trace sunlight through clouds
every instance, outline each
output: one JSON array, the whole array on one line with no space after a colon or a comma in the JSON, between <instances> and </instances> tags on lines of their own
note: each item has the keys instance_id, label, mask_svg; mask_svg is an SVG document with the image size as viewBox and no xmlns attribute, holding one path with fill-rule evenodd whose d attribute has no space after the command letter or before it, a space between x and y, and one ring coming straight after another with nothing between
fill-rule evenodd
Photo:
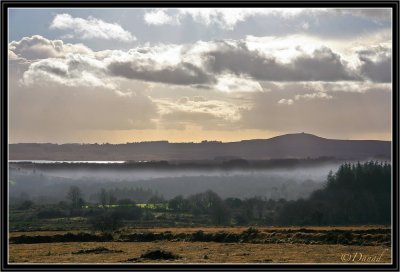
<instances>
[{"instance_id":1,"label":"sunlight through clouds","mask_svg":"<svg viewBox=\"0 0 400 272\"><path fill-rule=\"evenodd\" d=\"M203 139L210 135L228 135L230 131L251 131L261 136L267 131L283 133L298 129L337 135L389 135L390 122L377 122L388 118L391 105L391 90L392 32L388 10L368 9L312 9L242 8L206 9L194 8L164 9L133 9L77 12L69 9L48 13L45 26L32 24L37 31L12 36L8 45L10 80L10 103L13 108L27 107L24 114L11 113L17 134L27 133L36 127L60 128L56 118L48 118L40 126L41 112L33 105L42 105L49 114L58 111L73 118L79 118L61 104L68 100L71 108L83 114L85 110L90 113L82 120L67 123L63 129L78 132L87 124L88 141L95 129L126 130L157 130L161 139L175 131L181 131L183 135L189 135L188 130L202 131ZM97 115L97 103L106 110L108 98L113 108L124 100L124 110L107 109L109 116ZM368 124L358 122L365 112L374 113ZM39 92L53 98L52 104L40 100ZM138 108L147 113L142 115L133 108ZM20 101L33 101L28 106ZM28 19L18 13L14 17ZM322 113L313 116L311 110ZM29 127L22 118L31 121Z\"/></svg>"}]
</instances>

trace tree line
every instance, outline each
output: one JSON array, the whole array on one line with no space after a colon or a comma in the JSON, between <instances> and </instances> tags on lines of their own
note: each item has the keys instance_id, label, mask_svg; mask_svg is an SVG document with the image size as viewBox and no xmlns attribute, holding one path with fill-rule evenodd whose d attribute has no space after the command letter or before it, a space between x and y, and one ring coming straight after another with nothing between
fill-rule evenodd
<instances>
[{"instance_id":1,"label":"tree line","mask_svg":"<svg viewBox=\"0 0 400 272\"><path fill-rule=\"evenodd\" d=\"M341 165L336 173L330 172L327 177L325 187L311 194L310 198L291 201L283 199L278 200L255 197L245 199L235 198L222 199L219 195L210 190L185 197L180 195L166 201L161 195L155 194L146 201L151 204L159 204L150 209L141 208L134 199L126 197L130 194L123 194L124 198L116 197L118 191L99 188L96 205L87 208L83 194L77 186L71 186L66 194L67 202L63 202L51 208L47 207L39 209L38 216L44 218L68 216L84 216L93 227L103 231L110 231L121 227L124 223L131 224L140 221L152 221L161 226L171 222L177 224L184 222L189 224L212 225L236 225L240 226L253 225L346 225L369 224L391 224L391 164L384 162L377 162L372 161L363 163L346 163ZM34 203L25 202L20 205L19 209L29 209L33 207Z\"/></svg>"},{"instance_id":2,"label":"tree line","mask_svg":"<svg viewBox=\"0 0 400 272\"><path fill-rule=\"evenodd\" d=\"M283 208L278 215L277 220L280 224L291 225L345 225L368 224L391 224L391 164L384 162L371 162L353 164L347 163L341 165L336 173L329 172L326 184L324 188L316 191L307 199L303 199L288 202Z\"/></svg>"}]
</instances>

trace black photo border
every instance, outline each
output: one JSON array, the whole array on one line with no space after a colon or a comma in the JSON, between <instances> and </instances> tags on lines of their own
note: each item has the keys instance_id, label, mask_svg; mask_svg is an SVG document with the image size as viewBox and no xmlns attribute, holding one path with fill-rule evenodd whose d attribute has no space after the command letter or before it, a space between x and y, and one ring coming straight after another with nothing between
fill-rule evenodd
<instances>
[{"instance_id":1,"label":"black photo border","mask_svg":"<svg viewBox=\"0 0 400 272\"><path fill-rule=\"evenodd\" d=\"M399 271L399 68L399 1L340 1L301 1L233 0L229 1L223 0L192 0L153 0L145 1L103 0L95 1L91 0L51 1L44 0L40 1L33 0L23 1L1 0L1 100L1 155L0 159L1 181L1 267L1 271L64 271L68 270L85 271L100 271L104 270L115 271L138 271L151 270L187 271L196 270L250 271L257 270L290 271L338 270L351 271ZM125 8L143 7L153 8L194 7L244 7L264 7L343 8L392 8L392 19L392 138L392 244L392 264L272 264L154 264L12 264L8 264L8 181L8 66L8 8L14 8Z\"/></svg>"}]
</instances>

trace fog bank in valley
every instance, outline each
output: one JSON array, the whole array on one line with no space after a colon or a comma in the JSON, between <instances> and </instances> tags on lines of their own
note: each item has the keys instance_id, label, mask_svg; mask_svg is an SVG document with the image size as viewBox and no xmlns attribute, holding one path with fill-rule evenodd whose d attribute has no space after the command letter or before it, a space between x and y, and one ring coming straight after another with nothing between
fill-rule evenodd
<instances>
[{"instance_id":1,"label":"fog bank in valley","mask_svg":"<svg viewBox=\"0 0 400 272\"><path fill-rule=\"evenodd\" d=\"M38 169L34 167L22 167L16 164L10 164L9 181L11 198L17 200L22 198L35 199L50 202L58 202L64 199L68 188L73 185L79 186L84 194L86 202L96 202L101 188L115 190L116 197L122 198L129 197L129 193L122 195L124 191L141 189L150 191L167 199L180 195L186 196L208 190L212 190L224 198L230 197L247 198L256 196L271 199L283 199L292 200L309 197L310 193L324 186L329 171L335 172L339 165L334 163L310 167L300 167L281 169L180 169L139 169L111 170L106 166L94 169L87 168L71 169ZM135 201L143 201L142 198Z\"/></svg>"}]
</instances>

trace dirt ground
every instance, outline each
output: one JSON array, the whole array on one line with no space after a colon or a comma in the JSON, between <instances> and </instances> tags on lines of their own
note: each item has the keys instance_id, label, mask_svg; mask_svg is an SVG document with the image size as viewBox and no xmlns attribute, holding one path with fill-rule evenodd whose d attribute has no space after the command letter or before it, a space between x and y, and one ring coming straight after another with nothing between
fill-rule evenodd
<instances>
[{"instance_id":1,"label":"dirt ground","mask_svg":"<svg viewBox=\"0 0 400 272\"><path fill-rule=\"evenodd\" d=\"M157 240L149 242L123 242L119 241L101 242L73 242L33 243L29 244L23 243L9 243L9 263L16 263L322 263L326 264L333 263L391 263L391 247L383 244L369 245L324 244L280 243L259 243L237 242L232 243L216 242L178 241ZM228 227L226 228L162 228L140 229L125 229L123 233L130 233L146 231L154 233L168 232L177 233L192 233L201 230L205 233L216 233L222 231L228 233L241 233L248 228L234 228ZM155 250L159 250L172 253L176 258L168 259L159 258L151 259L144 258L143 254ZM321 230L339 229L346 230L366 230L379 228L379 226L372 226L352 227L306 227L306 229ZM66 232L18 232L10 233L10 237L25 235L58 235ZM304 231L304 227L300 228L295 227L291 228L257 228L261 233L276 230L295 230Z\"/></svg>"},{"instance_id":2,"label":"dirt ground","mask_svg":"<svg viewBox=\"0 0 400 272\"><path fill-rule=\"evenodd\" d=\"M222 231L232 233L241 233L250 227L170 227L138 228L131 228L123 228L121 232L128 233L132 233L136 232L145 231L156 233L168 232L175 233L192 233L196 232L200 230L206 233L213 233ZM366 225L364 226L303 226L281 227L256 227L259 231L264 232L268 232L280 230L299 230L303 229L314 230L360 230L381 229L389 228L387 226L375 225L370 226ZM10 232L9 237L24 235L42 235L46 236L49 235L64 234L68 231L18 231L16 232ZM70 230L68 232L72 233L76 233L83 232L80 230Z\"/></svg>"},{"instance_id":3,"label":"dirt ground","mask_svg":"<svg viewBox=\"0 0 400 272\"><path fill-rule=\"evenodd\" d=\"M166 262L183 263L352 263L352 260L348 261L348 253L355 262L363 262L361 256L381 256L379 263L391 263L391 249L387 247L373 246L316 245L290 244L267 244L233 243L197 242L177 242L161 241L159 242L117 242L55 243L33 244L10 244L10 263L121 263L129 262L160 263ZM153 249L160 249L172 252L180 257L174 260L156 260L140 259L141 254ZM79 250L96 248L104 247L112 251L123 251L98 254L94 253L84 254L76 254ZM127 261L135 258L139 260Z\"/></svg>"}]
</instances>

